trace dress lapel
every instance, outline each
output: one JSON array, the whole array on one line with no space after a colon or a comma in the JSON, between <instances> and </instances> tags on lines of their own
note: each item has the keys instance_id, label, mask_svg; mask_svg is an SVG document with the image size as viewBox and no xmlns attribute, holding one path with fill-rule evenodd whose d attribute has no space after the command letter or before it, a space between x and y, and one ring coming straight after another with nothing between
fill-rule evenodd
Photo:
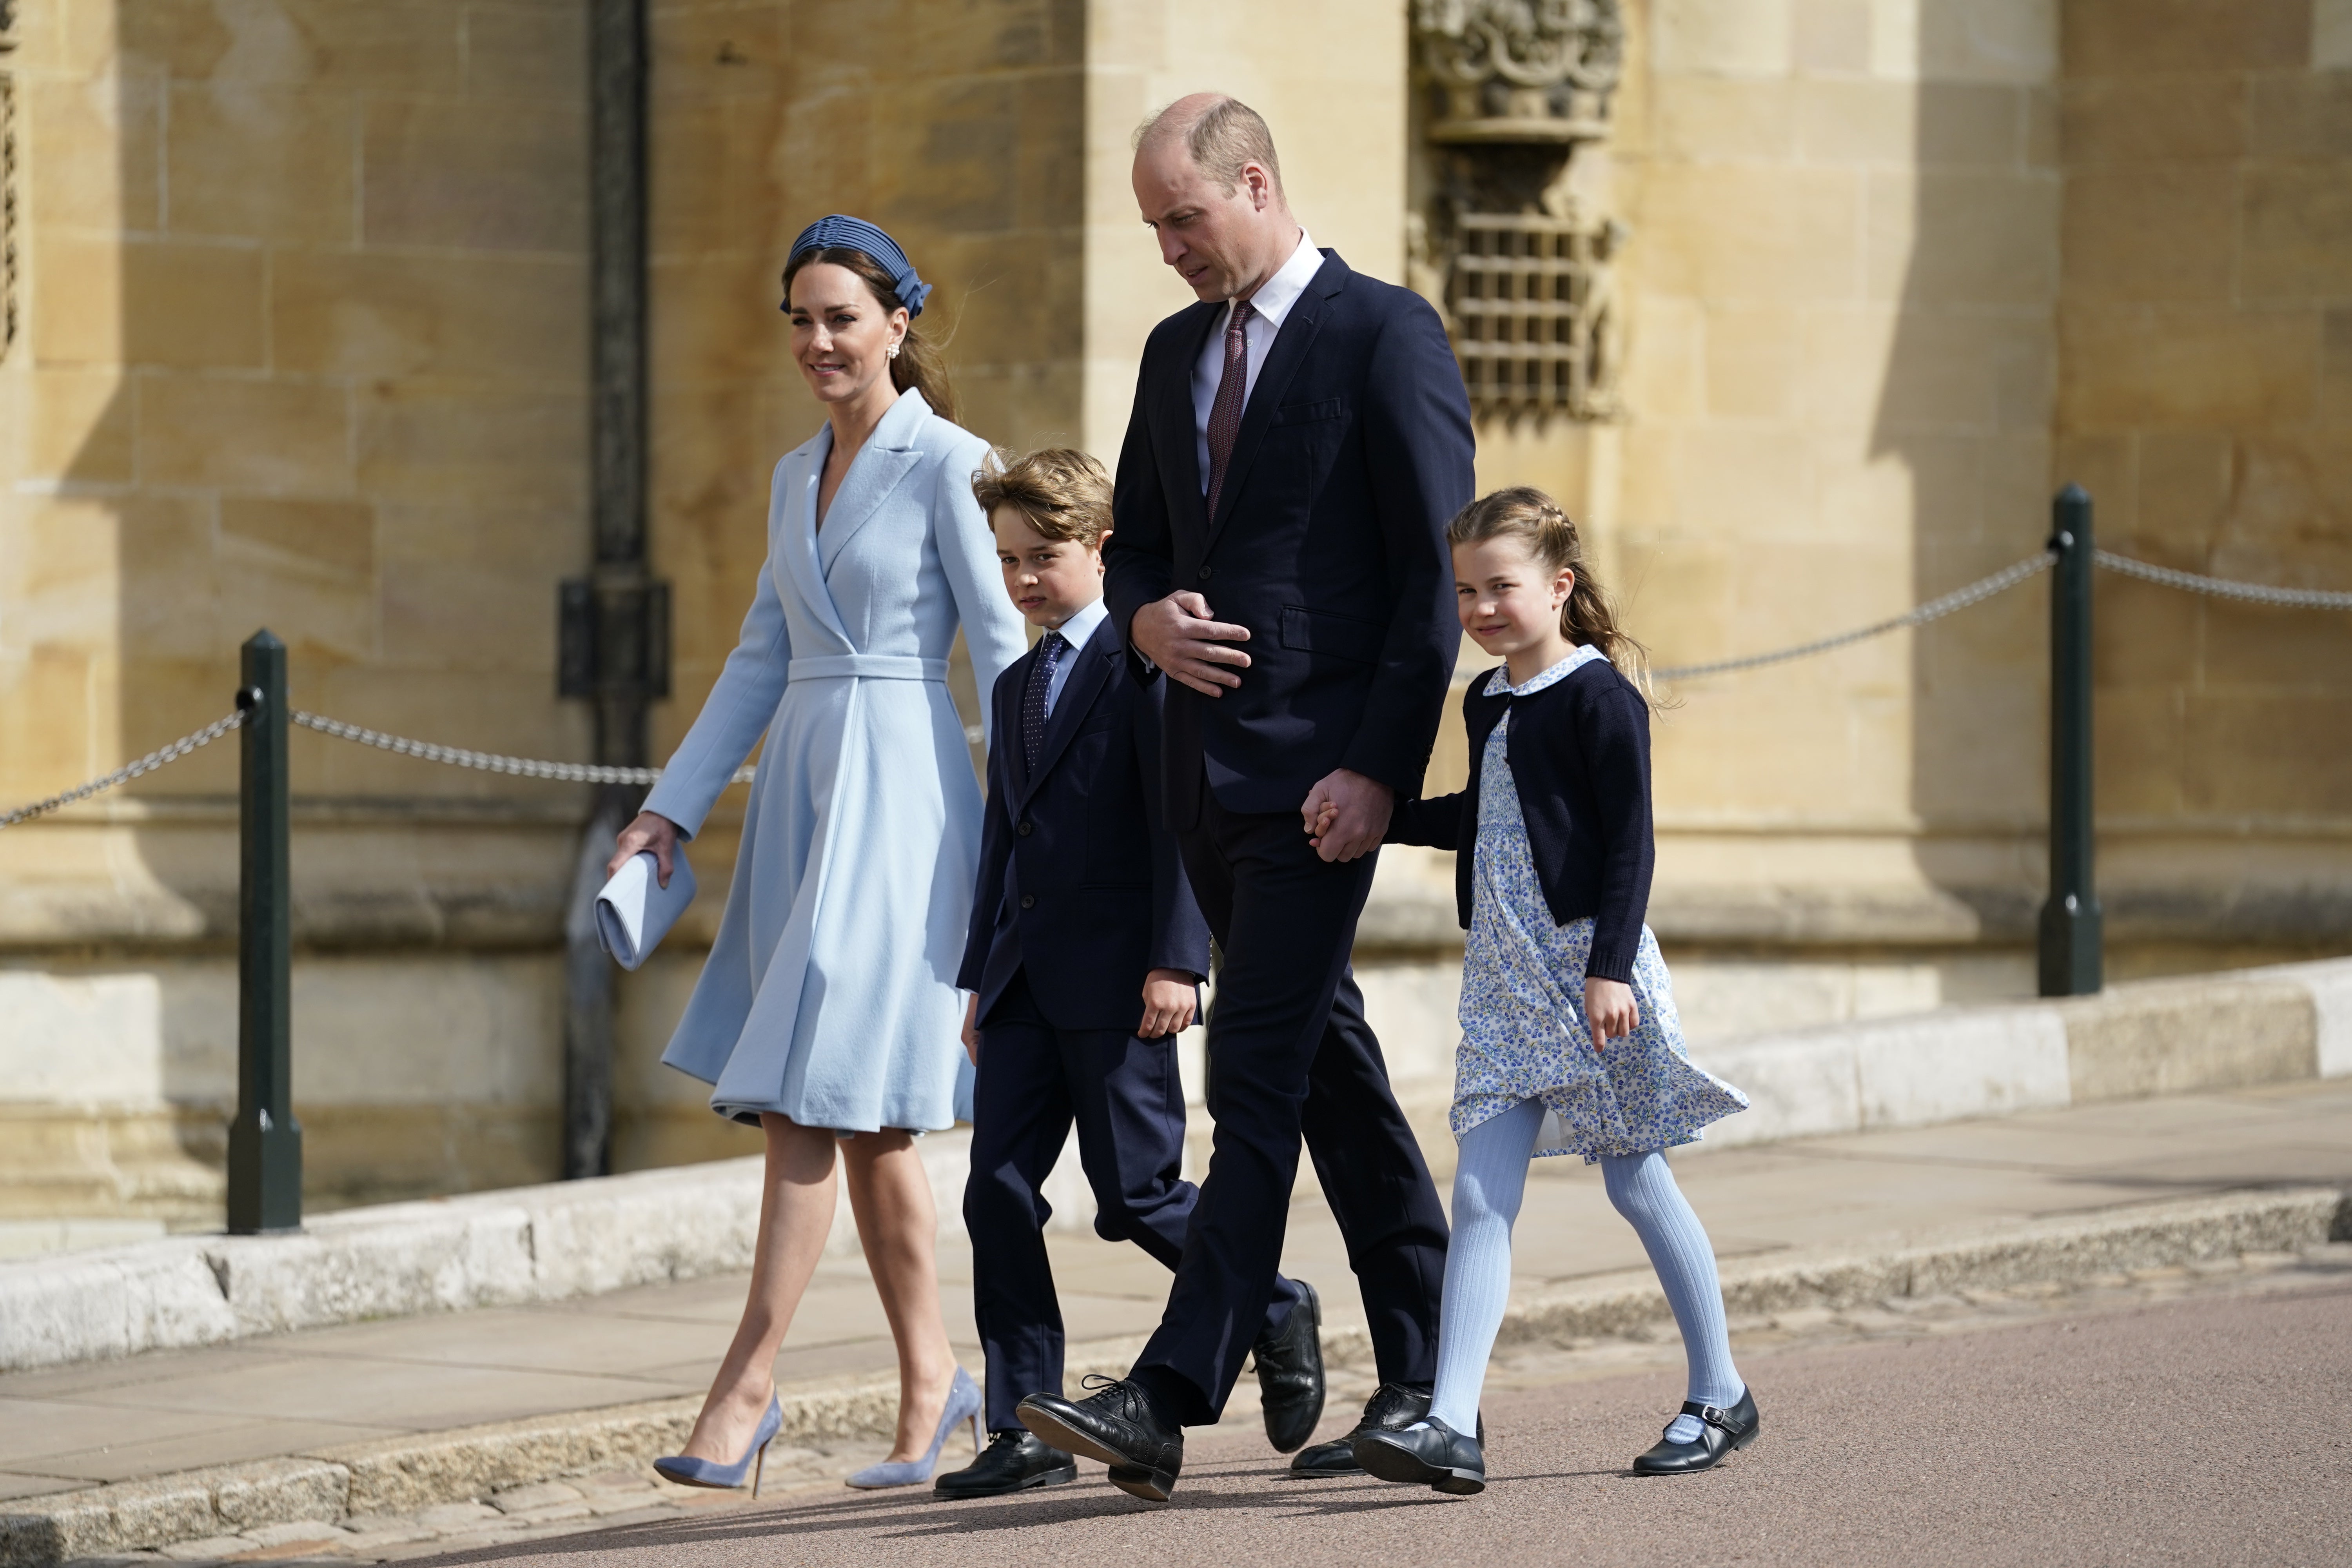
<instances>
[{"instance_id":1,"label":"dress lapel","mask_svg":"<svg viewBox=\"0 0 2352 1568\"><path fill-rule=\"evenodd\" d=\"M919 393L910 388L902 393L855 457L817 534L820 562L827 571L852 537L871 520L891 492L921 458L911 441L930 409Z\"/></svg>"},{"instance_id":2,"label":"dress lapel","mask_svg":"<svg viewBox=\"0 0 2352 1568\"><path fill-rule=\"evenodd\" d=\"M1213 548L1234 508L1274 414L1306 359L1320 326L1328 295L1338 292L1349 269L1335 253L1328 252L1324 262L1285 319L1249 397L1220 494L1217 514L1209 521L1208 546Z\"/></svg>"},{"instance_id":3,"label":"dress lapel","mask_svg":"<svg viewBox=\"0 0 2352 1568\"><path fill-rule=\"evenodd\" d=\"M833 440L829 423L790 458L780 474L782 517L773 548L783 571L785 581L779 584L780 590L788 585L816 620L839 637L845 648L853 647L826 584L819 557L814 510L818 482Z\"/></svg>"}]
</instances>

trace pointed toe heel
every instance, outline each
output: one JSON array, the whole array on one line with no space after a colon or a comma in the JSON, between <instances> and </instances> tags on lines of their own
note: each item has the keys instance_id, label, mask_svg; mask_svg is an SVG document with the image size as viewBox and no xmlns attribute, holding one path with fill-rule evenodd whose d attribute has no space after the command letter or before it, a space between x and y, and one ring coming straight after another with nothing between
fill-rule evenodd
<instances>
[{"instance_id":1,"label":"pointed toe heel","mask_svg":"<svg viewBox=\"0 0 2352 1568\"><path fill-rule=\"evenodd\" d=\"M763 1476L765 1453L782 1426L781 1398L772 1391L769 1405L743 1458L730 1464L688 1456L663 1456L653 1462L657 1474L677 1484L716 1489L741 1489L749 1473L751 1495L757 1499Z\"/></svg>"},{"instance_id":2,"label":"pointed toe heel","mask_svg":"<svg viewBox=\"0 0 2352 1568\"><path fill-rule=\"evenodd\" d=\"M950 1436L961 1426L970 1425L976 1459L982 1450L980 1417L983 1403L980 1388L960 1365L956 1370L940 1421L928 1452L919 1460L877 1463L845 1477L845 1484L857 1489L881 1489L930 1483L941 1452Z\"/></svg>"}]
</instances>

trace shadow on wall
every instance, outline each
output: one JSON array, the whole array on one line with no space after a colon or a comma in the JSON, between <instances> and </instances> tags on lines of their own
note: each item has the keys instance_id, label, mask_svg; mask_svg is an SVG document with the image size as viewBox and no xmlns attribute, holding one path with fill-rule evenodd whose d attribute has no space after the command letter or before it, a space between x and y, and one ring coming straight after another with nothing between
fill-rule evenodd
<instances>
[{"instance_id":1,"label":"shadow on wall","mask_svg":"<svg viewBox=\"0 0 2352 1568\"><path fill-rule=\"evenodd\" d=\"M1873 456L1895 455L1908 468L1913 494L1911 539L1887 543L1910 554L1913 604L1941 595L2034 552L2046 536L2061 189L2052 121L2053 49L2046 6L1963 0L1918 0L1915 126L1907 203L1894 177L1877 175L1871 195L1871 291L1896 309L1873 433ZM2030 943L2043 877L2039 824L2045 815L2047 585L2037 581L1911 635L1911 809L1921 826L1913 839L1920 870L1949 900L1950 937Z\"/></svg>"}]
</instances>

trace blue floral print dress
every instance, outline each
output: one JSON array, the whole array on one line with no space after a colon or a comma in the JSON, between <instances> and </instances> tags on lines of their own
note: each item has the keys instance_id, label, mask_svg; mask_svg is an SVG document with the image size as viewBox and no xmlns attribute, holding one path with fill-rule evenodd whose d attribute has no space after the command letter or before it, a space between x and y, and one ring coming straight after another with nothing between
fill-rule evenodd
<instances>
[{"instance_id":1,"label":"blue floral print dress","mask_svg":"<svg viewBox=\"0 0 2352 1568\"><path fill-rule=\"evenodd\" d=\"M1459 1020L1464 1031L1450 1121L1455 1137L1526 1100L1540 1099L1549 1108L1535 1154L1580 1153L1586 1160L1645 1153L1696 1141L1704 1125L1748 1108L1747 1096L1688 1061L1673 1000L1670 978L1653 933L1643 926L1631 983L1641 1018L1633 1034L1594 1052L1584 1015L1581 994L1594 931L1591 917L1555 925L1540 889L1507 752L1507 710L1490 734L1482 755L1471 929L1467 940ZM1491 677L1485 695L1528 695L1554 684L1601 653L1589 644L1527 682L1511 687L1503 669Z\"/></svg>"}]
</instances>

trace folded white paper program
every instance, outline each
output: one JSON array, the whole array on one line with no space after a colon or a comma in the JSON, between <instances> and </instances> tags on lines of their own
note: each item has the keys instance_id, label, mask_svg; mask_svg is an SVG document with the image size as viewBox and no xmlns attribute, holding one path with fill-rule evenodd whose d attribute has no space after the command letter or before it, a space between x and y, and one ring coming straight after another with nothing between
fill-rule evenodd
<instances>
[{"instance_id":1,"label":"folded white paper program","mask_svg":"<svg viewBox=\"0 0 2352 1568\"><path fill-rule=\"evenodd\" d=\"M682 845L673 854L673 873L667 889L659 885L655 855L647 851L633 857L606 884L597 896L595 910L599 943L626 970L636 970L691 901L697 887Z\"/></svg>"}]
</instances>

